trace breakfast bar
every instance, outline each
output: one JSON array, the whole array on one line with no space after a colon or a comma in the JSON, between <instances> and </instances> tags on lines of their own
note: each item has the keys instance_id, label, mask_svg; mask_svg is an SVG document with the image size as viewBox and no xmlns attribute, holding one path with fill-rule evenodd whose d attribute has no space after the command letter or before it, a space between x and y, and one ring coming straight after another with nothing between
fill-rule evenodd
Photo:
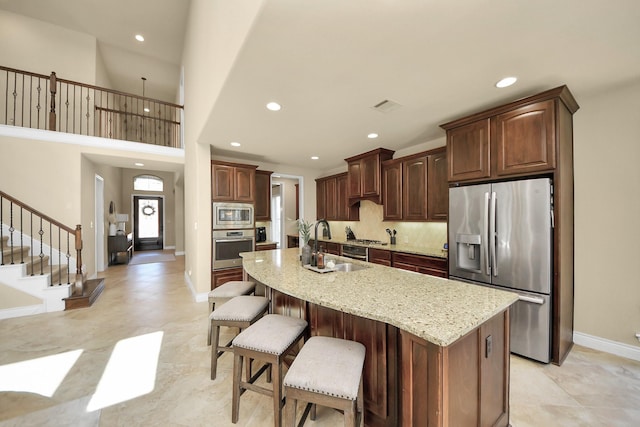
<instances>
[{"instance_id":1,"label":"breakfast bar","mask_svg":"<svg viewBox=\"0 0 640 427\"><path fill-rule=\"evenodd\" d=\"M271 302L271 312L304 318L311 326L311 335L333 336L358 341L365 346L364 386L365 426L471 426L484 425L507 426L509 422L509 308L517 299L516 294L335 256L329 256L338 266L343 265L341 271L315 272L303 267L299 260L299 249L261 251L242 254L245 277L264 285Z\"/></svg>"}]
</instances>

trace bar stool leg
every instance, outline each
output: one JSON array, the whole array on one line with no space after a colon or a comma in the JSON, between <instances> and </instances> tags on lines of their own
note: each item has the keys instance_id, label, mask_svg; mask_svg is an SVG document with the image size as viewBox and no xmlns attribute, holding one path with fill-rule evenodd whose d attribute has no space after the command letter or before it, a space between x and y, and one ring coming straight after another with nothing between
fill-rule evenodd
<instances>
[{"instance_id":1,"label":"bar stool leg","mask_svg":"<svg viewBox=\"0 0 640 427\"><path fill-rule=\"evenodd\" d=\"M280 358L278 357L275 362L271 365L274 371L272 379L273 381L273 391L274 413L274 423L276 427L282 427L282 382L283 378Z\"/></svg>"},{"instance_id":2,"label":"bar stool leg","mask_svg":"<svg viewBox=\"0 0 640 427\"><path fill-rule=\"evenodd\" d=\"M208 340L207 345L211 345L211 323L209 323L208 338ZM214 307L214 303L213 302L209 302L209 316L213 311Z\"/></svg>"},{"instance_id":3,"label":"bar stool leg","mask_svg":"<svg viewBox=\"0 0 640 427\"><path fill-rule=\"evenodd\" d=\"M211 332L210 335L210 341L212 346L211 351L211 380L216 380L217 370L218 348L219 341L220 327L221 326L217 325L213 326L213 320L211 320L209 326Z\"/></svg>"},{"instance_id":4,"label":"bar stool leg","mask_svg":"<svg viewBox=\"0 0 640 427\"><path fill-rule=\"evenodd\" d=\"M287 399L285 406L285 413L283 427L295 427L296 416L297 406L297 399Z\"/></svg>"},{"instance_id":5,"label":"bar stool leg","mask_svg":"<svg viewBox=\"0 0 640 427\"><path fill-rule=\"evenodd\" d=\"M243 356L236 353L234 355L233 382L232 401L232 423L237 423L239 416L239 409L240 397L241 393L240 386L242 370L243 360Z\"/></svg>"}]
</instances>

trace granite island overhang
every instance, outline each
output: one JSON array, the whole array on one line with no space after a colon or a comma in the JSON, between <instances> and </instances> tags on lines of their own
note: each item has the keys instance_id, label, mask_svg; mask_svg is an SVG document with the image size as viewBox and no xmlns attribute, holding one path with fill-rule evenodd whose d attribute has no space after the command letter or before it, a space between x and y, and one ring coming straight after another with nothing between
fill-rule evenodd
<instances>
[{"instance_id":1,"label":"granite island overhang","mask_svg":"<svg viewBox=\"0 0 640 427\"><path fill-rule=\"evenodd\" d=\"M298 248L282 250L260 251L241 254L245 274L266 287L271 298L273 311L304 316L310 324L312 334L332 335L360 341L367 347L367 362L365 368L365 421L367 425L418 425L433 426L492 425L508 425L509 381L509 307L518 299L517 294L349 259L345 261L368 266L362 270L347 272L316 273L300 266Z\"/></svg>"}]
</instances>

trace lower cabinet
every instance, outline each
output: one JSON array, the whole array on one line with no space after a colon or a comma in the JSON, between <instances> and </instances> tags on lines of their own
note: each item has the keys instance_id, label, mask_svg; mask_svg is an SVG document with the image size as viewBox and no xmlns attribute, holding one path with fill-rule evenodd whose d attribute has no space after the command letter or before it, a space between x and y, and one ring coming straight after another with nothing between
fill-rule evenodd
<instances>
[{"instance_id":1,"label":"lower cabinet","mask_svg":"<svg viewBox=\"0 0 640 427\"><path fill-rule=\"evenodd\" d=\"M391 267L392 265L391 255L391 251L371 248L369 250L369 262L373 263L387 266Z\"/></svg>"},{"instance_id":2,"label":"lower cabinet","mask_svg":"<svg viewBox=\"0 0 640 427\"><path fill-rule=\"evenodd\" d=\"M268 244L256 244L255 246L255 250L257 251L261 251L272 250L277 249L277 243L270 243Z\"/></svg>"},{"instance_id":3,"label":"lower cabinet","mask_svg":"<svg viewBox=\"0 0 640 427\"><path fill-rule=\"evenodd\" d=\"M448 277L447 259L397 252L392 252L392 267L426 274L438 277Z\"/></svg>"},{"instance_id":4,"label":"lower cabinet","mask_svg":"<svg viewBox=\"0 0 640 427\"><path fill-rule=\"evenodd\" d=\"M241 281L243 277L243 270L241 266L236 268L231 268L219 270L213 270L212 273L211 286L211 290L216 288L227 282L232 281Z\"/></svg>"},{"instance_id":5,"label":"lower cabinet","mask_svg":"<svg viewBox=\"0 0 640 427\"><path fill-rule=\"evenodd\" d=\"M401 426L509 426L509 322L509 311L505 310L447 347L439 347L400 329L400 351L402 360L401 395Z\"/></svg>"}]
</instances>

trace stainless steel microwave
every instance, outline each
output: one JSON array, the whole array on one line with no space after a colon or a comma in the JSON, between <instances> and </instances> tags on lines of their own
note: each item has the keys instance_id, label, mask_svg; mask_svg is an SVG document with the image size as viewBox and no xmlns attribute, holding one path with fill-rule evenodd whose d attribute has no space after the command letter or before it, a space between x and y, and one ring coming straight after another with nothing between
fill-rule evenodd
<instances>
[{"instance_id":1,"label":"stainless steel microwave","mask_svg":"<svg viewBox=\"0 0 640 427\"><path fill-rule=\"evenodd\" d=\"M220 202L214 202L212 215L213 221L212 226L213 230L220 229L245 229L254 227L254 208L252 204L242 203Z\"/></svg>"}]
</instances>

